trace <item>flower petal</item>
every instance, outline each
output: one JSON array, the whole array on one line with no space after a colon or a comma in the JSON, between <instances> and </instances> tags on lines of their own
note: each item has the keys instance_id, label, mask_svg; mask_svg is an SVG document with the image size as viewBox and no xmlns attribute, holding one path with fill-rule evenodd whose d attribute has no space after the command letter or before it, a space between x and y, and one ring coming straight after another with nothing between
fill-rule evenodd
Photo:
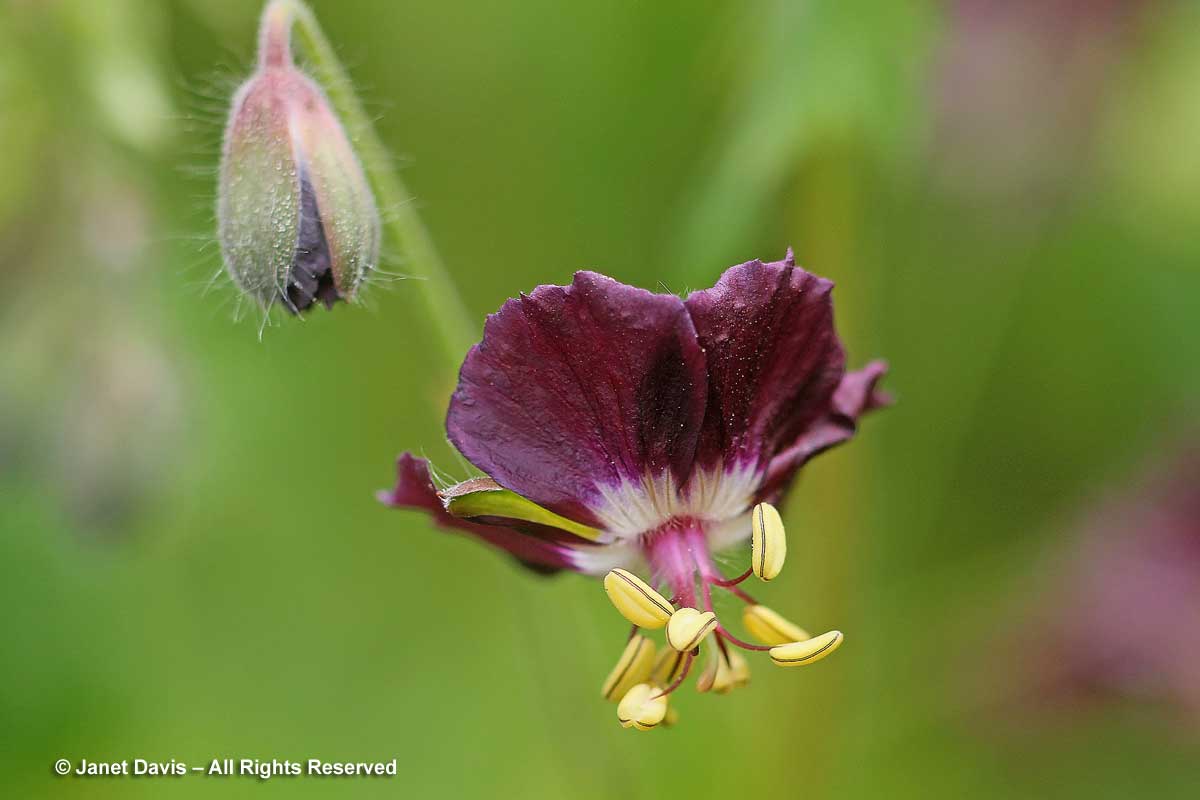
<instances>
[{"instance_id":1,"label":"flower petal","mask_svg":"<svg viewBox=\"0 0 1200 800\"><path fill-rule=\"evenodd\" d=\"M831 297L832 283L796 267L790 253L785 261L768 263L755 260L728 269L713 288L691 293L685 301L708 361L708 407L695 461L701 467L765 466L769 460L828 412L829 402L844 373L844 352L834 329Z\"/></svg>"},{"instance_id":2,"label":"flower petal","mask_svg":"<svg viewBox=\"0 0 1200 800\"><path fill-rule=\"evenodd\" d=\"M539 537L508 528L465 521L451 516L445 509L431 479L428 462L405 452L397 459L397 483L393 489L380 491L376 496L381 502L392 507L418 509L429 512L438 527L466 532L510 553L522 563L540 572L552 572L562 569L577 569L572 546L564 542Z\"/></svg>"},{"instance_id":3,"label":"flower petal","mask_svg":"<svg viewBox=\"0 0 1200 800\"><path fill-rule=\"evenodd\" d=\"M689 316L680 299L627 286L595 273L579 272L570 287L543 286L508 302L487 321L482 342L468 353L448 412L447 427L452 443L473 463L503 486L543 507L584 524L598 523L592 509L604 504L598 486L616 487L668 472L679 486L689 474L704 411L706 388L704 359Z\"/></svg>"},{"instance_id":4,"label":"flower petal","mask_svg":"<svg viewBox=\"0 0 1200 800\"><path fill-rule=\"evenodd\" d=\"M845 375L831 399L830 407L824 416L805 429L791 445L772 459L759 493L760 499L769 499L777 495L790 480L796 471L813 457L851 438L856 431L858 418L868 411L891 404L891 397L877 388L878 383L887 372L887 363L876 360L859 370Z\"/></svg>"}]
</instances>

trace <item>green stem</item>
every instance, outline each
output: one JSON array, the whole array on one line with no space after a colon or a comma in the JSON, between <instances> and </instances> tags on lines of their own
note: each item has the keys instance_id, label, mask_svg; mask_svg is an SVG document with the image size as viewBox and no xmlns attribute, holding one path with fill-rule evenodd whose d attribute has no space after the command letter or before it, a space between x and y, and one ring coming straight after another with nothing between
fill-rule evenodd
<instances>
[{"instance_id":1,"label":"green stem","mask_svg":"<svg viewBox=\"0 0 1200 800\"><path fill-rule=\"evenodd\" d=\"M380 206L387 214L386 226L399 250L406 270L414 279L415 294L420 298L448 362L455 370L469 348L478 338L478 331L412 202L412 198L392 166L388 152L353 88L347 72L320 27L311 9L301 0L272 0L264 14L264 23L273 14L285 14L311 61L312 71L353 138Z\"/></svg>"}]
</instances>

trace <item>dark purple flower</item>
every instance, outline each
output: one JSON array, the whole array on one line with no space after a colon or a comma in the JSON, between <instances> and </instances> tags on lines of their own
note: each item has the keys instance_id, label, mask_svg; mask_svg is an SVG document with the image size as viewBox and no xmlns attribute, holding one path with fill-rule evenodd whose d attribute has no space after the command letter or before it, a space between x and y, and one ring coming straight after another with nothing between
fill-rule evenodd
<instances>
[{"instance_id":1,"label":"dark purple flower","mask_svg":"<svg viewBox=\"0 0 1200 800\"><path fill-rule=\"evenodd\" d=\"M690 664L700 642L711 633L714 653L704 681L717 690L733 683L745 664L725 646L738 641L711 615L711 586L728 588L748 602L747 625L770 645L817 642L821 653L784 652L777 663L812 662L841 643L840 635L814 640L750 599L736 584L753 572L765 580L775 576L786 552L782 525L771 503L778 502L796 471L812 457L852 437L860 415L887 402L875 388L886 367L879 361L847 374L844 352L833 325L832 283L796 267L791 254L781 263L748 262L728 269L715 287L681 298L635 288L591 272L578 272L570 286L543 286L508 302L487 321L482 342L467 355L450 405L446 428L456 448L487 476L436 491L427 463L408 454L400 456L397 485L380 499L394 506L426 509L444 527L466 531L543 570L567 569L606 576L606 587L620 611L642 628L665 627L677 656L654 675L637 634L605 692L616 700L650 678L664 687ZM709 555L752 539L755 568L730 581L720 574ZM621 723L643 728L657 724L658 697L639 692ZM652 580L645 584L628 570L644 570ZM668 598L657 595L651 585L668 587Z\"/></svg>"}]
</instances>

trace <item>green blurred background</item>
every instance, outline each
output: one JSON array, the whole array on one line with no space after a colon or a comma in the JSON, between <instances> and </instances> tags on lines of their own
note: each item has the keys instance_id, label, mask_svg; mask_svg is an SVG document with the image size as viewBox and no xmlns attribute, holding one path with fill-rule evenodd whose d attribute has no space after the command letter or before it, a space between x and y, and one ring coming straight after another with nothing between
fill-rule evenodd
<instances>
[{"instance_id":1,"label":"green blurred background","mask_svg":"<svg viewBox=\"0 0 1200 800\"><path fill-rule=\"evenodd\" d=\"M1192 797L1200 781L1198 729L1122 699L1046 719L1034 708L1011 715L1023 653L996 645L1054 585L1063 544L1087 510L1188 434L1200 409L1200 148L1200 3L1157 0L694 2L316 2L477 320L510 296L588 266L635 284L678 292L710 285L725 266L794 249L801 264L837 280L839 326L855 365L886 356L898 406L867 421L859 439L809 465L787 511L793 558L786 576L760 594L806 628L846 630L849 645L816 668L784 672L755 659L753 686L723 698L681 692L679 727L646 735L620 729L597 691L627 632L594 580L531 577L500 555L374 502L401 449L422 450L453 472L436 406L449 388L409 282L381 282L362 309L342 307L258 332L253 312L235 323L236 295L218 273L211 207L224 103L252 61L258 3L239 0L6 0L0 4L0 375L0 579L4 654L0 661L0 794L9 797L635 797L794 794L809 797ZM50 765L56 759L399 759L398 779L55 779Z\"/></svg>"}]
</instances>

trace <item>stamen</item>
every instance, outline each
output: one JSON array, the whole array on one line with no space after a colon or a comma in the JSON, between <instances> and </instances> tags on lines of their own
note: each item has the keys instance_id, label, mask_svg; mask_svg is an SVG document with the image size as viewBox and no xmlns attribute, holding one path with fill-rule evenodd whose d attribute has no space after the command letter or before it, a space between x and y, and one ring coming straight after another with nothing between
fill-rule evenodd
<instances>
[{"instance_id":1,"label":"stamen","mask_svg":"<svg viewBox=\"0 0 1200 800\"><path fill-rule=\"evenodd\" d=\"M675 609L665 598L638 577L623 569L613 569L605 576L604 587L612 603L625 618L637 626L649 629L658 629L667 624Z\"/></svg>"},{"instance_id":2,"label":"stamen","mask_svg":"<svg viewBox=\"0 0 1200 800\"><path fill-rule=\"evenodd\" d=\"M722 626L718 624L715 630L727 641L735 646L749 651L760 652L770 651L773 646L761 646L752 644L739 639L731 634Z\"/></svg>"},{"instance_id":3,"label":"stamen","mask_svg":"<svg viewBox=\"0 0 1200 800\"><path fill-rule=\"evenodd\" d=\"M746 580L749 576L753 574L753 568L748 568L745 572L733 579L708 578L708 582L714 585L726 588L734 587Z\"/></svg>"},{"instance_id":4,"label":"stamen","mask_svg":"<svg viewBox=\"0 0 1200 800\"><path fill-rule=\"evenodd\" d=\"M729 664L734 687L742 687L748 685L750 678L750 672L748 663L744 656L737 650L726 650L725 655Z\"/></svg>"},{"instance_id":5,"label":"stamen","mask_svg":"<svg viewBox=\"0 0 1200 800\"><path fill-rule=\"evenodd\" d=\"M756 505L752 511L751 567L755 575L764 581L769 581L778 576L784 564L787 548L785 530L778 510L772 505L764 502Z\"/></svg>"},{"instance_id":6,"label":"stamen","mask_svg":"<svg viewBox=\"0 0 1200 800\"><path fill-rule=\"evenodd\" d=\"M683 666L677 678L658 695L655 697L664 697L675 691L686 679L695 658L695 652L689 652L684 655Z\"/></svg>"},{"instance_id":7,"label":"stamen","mask_svg":"<svg viewBox=\"0 0 1200 800\"><path fill-rule=\"evenodd\" d=\"M752 636L765 644L773 646L808 640L811 636L805 631L766 606L760 605L749 605L743 611L743 624Z\"/></svg>"},{"instance_id":8,"label":"stamen","mask_svg":"<svg viewBox=\"0 0 1200 800\"><path fill-rule=\"evenodd\" d=\"M674 683L679 676L685 664L687 655L668 647L661 651L655 664L651 676L653 682L660 685L666 685Z\"/></svg>"},{"instance_id":9,"label":"stamen","mask_svg":"<svg viewBox=\"0 0 1200 800\"><path fill-rule=\"evenodd\" d=\"M700 566L701 576L707 593L708 587L714 585L723 588L749 604L757 604L756 600L738 586L753 572L749 570L736 578L731 580L725 579L720 571L715 568L710 562Z\"/></svg>"},{"instance_id":10,"label":"stamen","mask_svg":"<svg viewBox=\"0 0 1200 800\"><path fill-rule=\"evenodd\" d=\"M733 685L738 687L748 685L750 676L748 663L739 650L731 649L726 645L725 637L719 632L714 632L714 638L730 667L734 683Z\"/></svg>"},{"instance_id":11,"label":"stamen","mask_svg":"<svg viewBox=\"0 0 1200 800\"><path fill-rule=\"evenodd\" d=\"M629 640L620 658L605 680L602 686L602 697L613 701L620 699L635 685L648 679L654 667L655 646L653 642L644 636L635 634Z\"/></svg>"},{"instance_id":12,"label":"stamen","mask_svg":"<svg viewBox=\"0 0 1200 800\"><path fill-rule=\"evenodd\" d=\"M725 588L744 602L750 604L754 604L758 603L755 599L737 585L731 585L733 586L722 587Z\"/></svg>"},{"instance_id":13,"label":"stamen","mask_svg":"<svg viewBox=\"0 0 1200 800\"><path fill-rule=\"evenodd\" d=\"M619 723L626 728L632 727L641 731L651 730L663 721L668 711L668 702L664 693L655 693L656 689L648 684L642 683L634 686L627 692L618 705L617 714Z\"/></svg>"},{"instance_id":14,"label":"stamen","mask_svg":"<svg viewBox=\"0 0 1200 800\"><path fill-rule=\"evenodd\" d=\"M667 643L673 648L681 652L686 652L695 649L709 632L718 624L715 614L711 611L702 612L694 608L686 607L680 609L673 614L667 624L666 633Z\"/></svg>"},{"instance_id":15,"label":"stamen","mask_svg":"<svg viewBox=\"0 0 1200 800\"><path fill-rule=\"evenodd\" d=\"M794 642L770 648L770 658L778 665L788 667L799 666L814 663L829 655L839 647L844 638L840 631L831 631L805 641Z\"/></svg>"},{"instance_id":16,"label":"stamen","mask_svg":"<svg viewBox=\"0 0 1200 800\"><path fill-rule=\"evenodd\" d=\"M726 653L719 647L714 647L703 671L697 681L696 690L703 693L711 690L720 694L728 693L734 686L734 680L732 670Z\"/></svg>"}]
</instances>

